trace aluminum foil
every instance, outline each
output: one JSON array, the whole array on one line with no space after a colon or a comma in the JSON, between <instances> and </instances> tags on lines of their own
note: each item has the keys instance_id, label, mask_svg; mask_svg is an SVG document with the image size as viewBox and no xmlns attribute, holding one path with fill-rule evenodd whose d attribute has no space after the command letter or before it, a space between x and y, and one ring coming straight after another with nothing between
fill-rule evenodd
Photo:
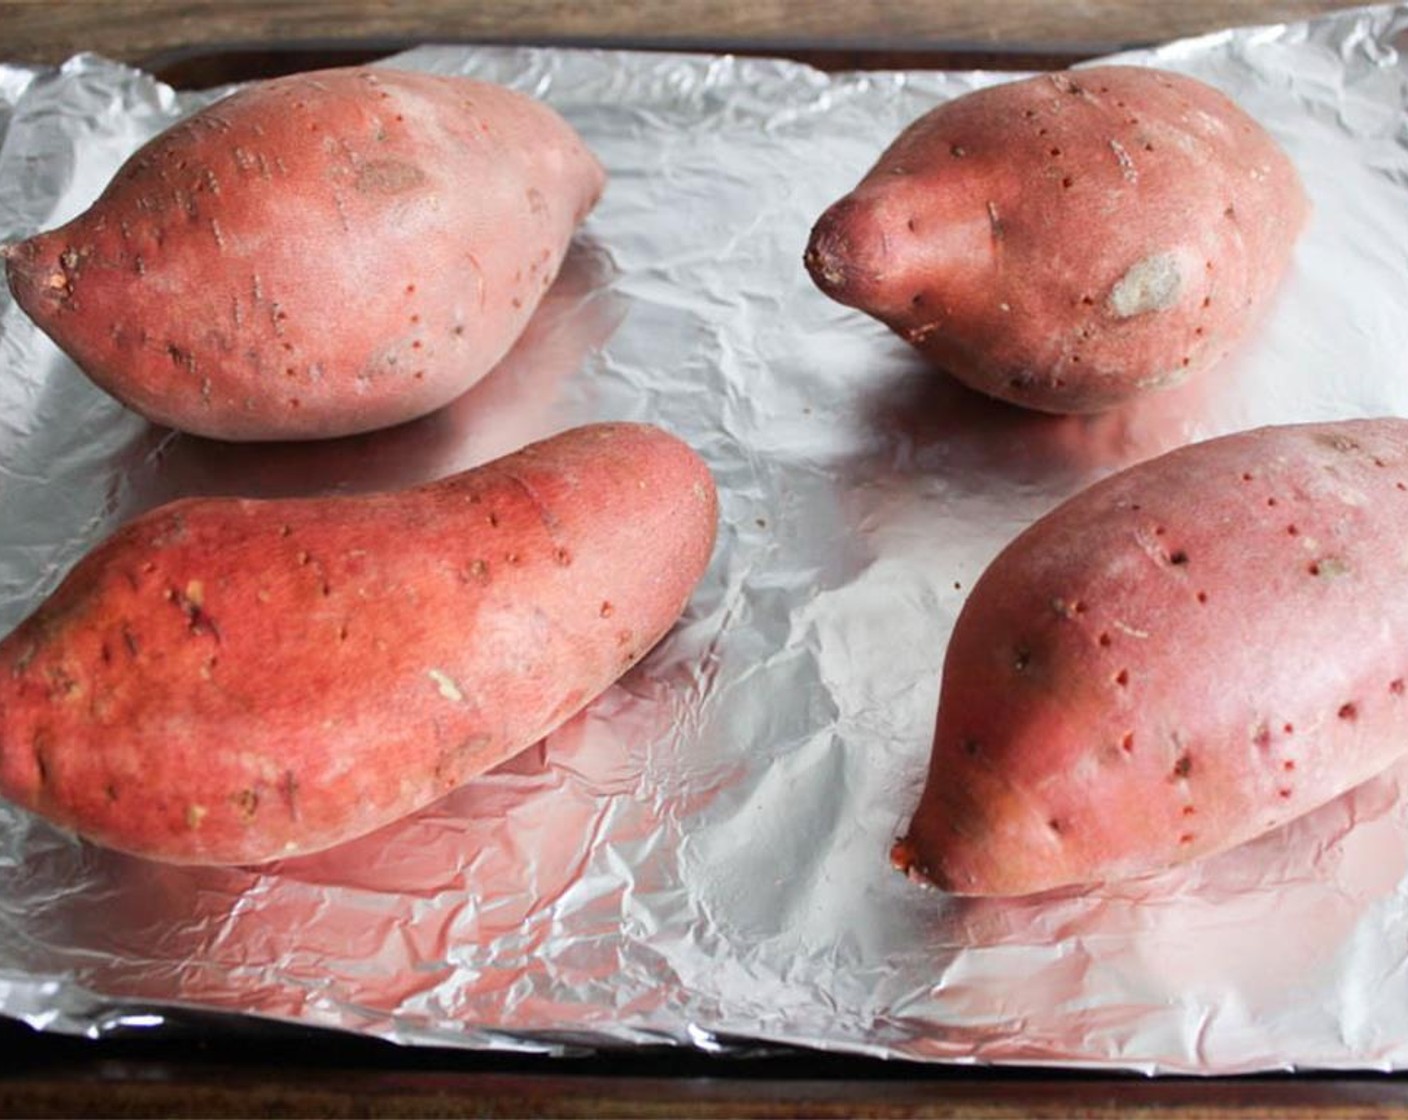
<instances>
[{"instance_id":1,"label":"aluminum foil","mask_svg":"<svg viewBox=\"0 0 1408 1120\"><path fill-rule=\"evenodd\" d=\"M1408 1065L1408 764L1287 828L1220 858L1139 882L1022 900L964 902L916 887L890 868L886 853L914 806L925 769L946 636L974 578L1009 537L1096 477L1180 443L1262 423L1408 412L1408 6L1363 9L1306 24L1236 30L1120 57L1195 75L1229 92L1289 149L1316 207L1272 316L1231 361L1204 382L1095 419L1047 418L981 400L932 372L882 327L820 296L799 263L812 220L856 180L902 125L941 100L1013 75L981 72L824 74L784 61L602 51L423 48L386 65L496 79L550 101L580 130L611 172L611 184L532 327L500 369L444 412L398 430L320 445L240 448L152 428L91 386L7 299L0 296L0 633L19 623L86 549L128 517L178 494L304 493L387 487L445 474L580 421L650 419L686 437L712 464L723 496L715 560L677 628L636 670L542 744L414 817L341 849L256 870L171 868L95 849L0 803L0 1013L61 1033L161 1030L184 1008L332 1027L418 1044L558 1052L664 1043L719 1051L792 1045L895 1058L1205 1073ZM78 56L57 70L0 66L0 241L53 225L82 209L139 142L224 91L179 94L102 57Z\"/></svg>"}]
</instances>

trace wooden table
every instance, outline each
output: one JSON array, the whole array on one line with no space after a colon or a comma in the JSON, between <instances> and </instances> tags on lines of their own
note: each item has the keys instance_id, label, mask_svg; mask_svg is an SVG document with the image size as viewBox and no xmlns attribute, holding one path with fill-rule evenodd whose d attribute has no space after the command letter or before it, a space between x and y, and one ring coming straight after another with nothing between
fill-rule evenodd
<instances>
[{"instance_id":1,"label":"wooden table","mask_svg":"<svg viewBox=\"0 0 1408 1120\"><path fill-rule=\"evenodd\" d=\"M670 1051L584 1059L548 1059L399 1048L368 1039L260 1024L246 1027L192 1017L173 1035L93 1041L48 1035L0 1019L0 1116L522 1115L1003 1117L1168 1115L1175 1116L1408 1117L1408 1080L1374 1074L1155 1080L1033 1070L971 1070L801 1053L756 1059L727 1059ZM970 66L1033 68L1236 25L1294 20L1354 5L1346 0L1063 0L847 0L837 3L778 0L493 0L480 4L434 0L411 4L348 0L231 2L24 0L0 3L0 54L6 61L53 65L84 50L149 68L175 85L196 86L378 55L425 41L599 45L779 54L829 68Z\"/></svg>"},{"instance_id":2,"label":"wooden table","mask_svg":"<svg viewBox=\"0 0 1408 1120\"><path fill-rule=\"evenodd\" d=\"M177 0L6 0L0 3L0 51L11 61L54 63L85 49L131 63L168 62L178 56L325 49L330 46L389 50L412 43L466 41L652 47L822 55L827 62L864 64L877 52L908 55L937 66L955 55L1031 53L1082 56L1235 26L1299 19L1355 5L1348 0L947 0L510 0L474 4L458 0L429 0L398 4L375 0L278 0L181 2Z\"/></svg>"}]
</instances>

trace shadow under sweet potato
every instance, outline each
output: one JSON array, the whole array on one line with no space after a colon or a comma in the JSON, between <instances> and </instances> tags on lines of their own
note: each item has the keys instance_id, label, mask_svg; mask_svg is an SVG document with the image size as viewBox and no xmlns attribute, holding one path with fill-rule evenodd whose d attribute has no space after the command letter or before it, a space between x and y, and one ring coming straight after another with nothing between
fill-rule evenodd
<instances>
[{"instance_id":1,"label":"shadow under sweet potato","mask_svg":"<svg viewBox=\"0 0 1408 1120\"><path fill-rule=\"evenodd\" d=\"M1372 908L1386 904L1408 865L1401 794L1408 767L1402 763L1301 818L1241 846L1199 861L1129 881L1060 889L1020 898L963 898L932 893L946 904L934 907L935 921L927 934L937 945L984 954L1025 949L1033 963L1048 958L1052 969L1062 968L1056 948L1101 944L1104 957L1157 962L1140 972L1154 1007L1201 993L1213 1000L1234 989L1253 1015L1294 998L1295 986L1344 966L1334 953ZM968 1017L992 1012L967 1001L991 999L994 994L975 988L951 993L950 1014ZM1274 922L1278 934L1267 936L1268 922Z\"/></svg>"},{"instance_id":2,"label":"shadow under sweet potato","mask_svg":"<svg viewBox=\"0 0 1408 1120\"><path fill-rule=\"evenodd\" d=\"M135 513L175 498L198 494L267 498L394 490L430 481L494 459L568 425L558 411L565 385L612 334L625 316L625 304L611 286L615 268L604 248L579 238L569 251L559 275L512 349L487 375L442 409L395 427L335 439L299 442L230 443L154 427L134 457L148 470L131 472Z\"/></svg>"},{"instance_id":3,"label":"shadow under sweet potato","mask_svg":"<svg viewBox=\"0 0 1408 1120\"><path fill-rule=\"evenodd\" d=\"M862 401L862 421L875 436L874 469L899 475L944 473L968 478L972 484L1072 486L1154 456L1201 437L1212 389L1207 378L1151 393L1112 410L1086 415L1057 415L1030 410L980 394L942 372L917 362L878 386Z\"/></svg>"}]
</instances>

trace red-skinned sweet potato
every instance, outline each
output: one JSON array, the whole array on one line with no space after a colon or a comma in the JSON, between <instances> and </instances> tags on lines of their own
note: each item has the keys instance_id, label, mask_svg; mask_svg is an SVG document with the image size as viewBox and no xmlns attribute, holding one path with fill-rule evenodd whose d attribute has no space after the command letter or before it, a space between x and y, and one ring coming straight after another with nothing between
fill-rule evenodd
<instances>
[{"instance_id":1,"label":"red-skinned sweet potato","mask_svg":"<svg viewBox=\"0 0 1408 1120\"><path fill-rule=\"evenodd\" d=\"M956 894L1026 894L1060 886L1135 876L1226 849L1279 826L1375 775L1408 751L1408 550L1408 419L1382 419L1263 428L1190 445L1117 473L1072 498L1018 536L986 569L960 613L946 654L930 772L907 836L895 848L896 863Z\"/></svg>"},{"instance_id":2,"label":"red-skinned sweet potato","mask_svg":"<svg viewBox=\"0 0 1408 1120\"><path fill-rule=\"evenodd\" d=\"M7 279L18 303L98 385L155 422L215 438L249 440L329 437L389 426L430 412L465 391L506 353L555 275L573 233L602 193L605 172L569 125L546 105L508 89L472 79L374 68L347 68L300 74L251 85L177 124L133 154L94 205L70 223L6 248Z\"/></svg>"},{"instance_id":3,"label":"red-skinned sweet potato","mask_svg":"<svg viewBox=\"0 0 1408 1120\"><path fill-rule=\"evenodd\" d=\"M684 443L648 425L604 424L575 429L451 478L399 493L260 501L220 498L185 499L162 507L125 526L81 561L49 598L0 645L0 794L100 844L173 863L253 863L329 847L410 813L535 742L592 700L638 660L674 623L707 565L714 537L717 501L708 469Z\"/></svg>"},{"instance_id":4,"label":"red-skinned sweet potato","mask_svg":"<svg viewBox=\"0 0 1408 1120\"><path fill-rule=\"evenodd\" d=\"M881 320L938 365L974 389L1032 408L1058 413L1099 411L1152 388L1175 384L1216 364L1272 300L1308 210L1301 183L1291 162L1264 129L1219 91L1186 76L1141 67L1105 66L1014 81L958 97L925 114L898 137L853 191L830 207L815 224L804 260L820 290Z\"/></svg>"}]
</instances>

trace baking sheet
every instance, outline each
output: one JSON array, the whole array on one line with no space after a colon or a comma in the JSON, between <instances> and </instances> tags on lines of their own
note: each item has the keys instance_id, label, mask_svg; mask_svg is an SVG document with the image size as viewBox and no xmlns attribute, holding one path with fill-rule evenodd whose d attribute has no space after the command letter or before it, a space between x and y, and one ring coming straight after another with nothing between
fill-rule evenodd
<instances>
[{"instance_id":1,"label":"baking sheet","mask_svg":"<svg viewBox=\"0 0 1408 1120\"><path fill-rule=\"evenodd\" d=\"M690 440L721 484L722 518L715 560L676 630L616 687L540 745L413 818L334 851L258 869L176 869L98 850L0 802L0 1013L61 1033L160 1030L174 1007L236 1012L426 1044L557 1052L663 1043L714 1051L789 1045L896 1058L1202 1073L1408 1066L1408 768L1401 767L1290 827L1226 856L1140 882L1021 900L963 902L914 886L888 866L888 848L912 811L924 773L946 637L973 579L1009 538L1056 503L1105 473L1183 442L1255 425L1408 411L1408 6L1369 8L1306 24L1237 30L1118 57L1196 75L1230 93L1280 140L1300 168L1316 211L1270 319L1215 376L1100 418L1047 418L982 400L934 374L883 328L819 295L799 264L812 220L853 184L903 125L942 99L1014 76L989 72L825 74L784 61L627 52L427 46L386 65L496 79L552 102L604 160L612 181L529 332L499 370L442 413L398 430L320 445L239 448L148 426L95 389L0 295L0 633L20 622L86 549L128 517L179 494L335 492L406 484L480 462L549 432L597 418L652 420ZM88 54L53 70L0 65L0 242L54 225L82 209L137 144L220 92L175 93L143 74Z\"/></svg>"}]
</instances>

